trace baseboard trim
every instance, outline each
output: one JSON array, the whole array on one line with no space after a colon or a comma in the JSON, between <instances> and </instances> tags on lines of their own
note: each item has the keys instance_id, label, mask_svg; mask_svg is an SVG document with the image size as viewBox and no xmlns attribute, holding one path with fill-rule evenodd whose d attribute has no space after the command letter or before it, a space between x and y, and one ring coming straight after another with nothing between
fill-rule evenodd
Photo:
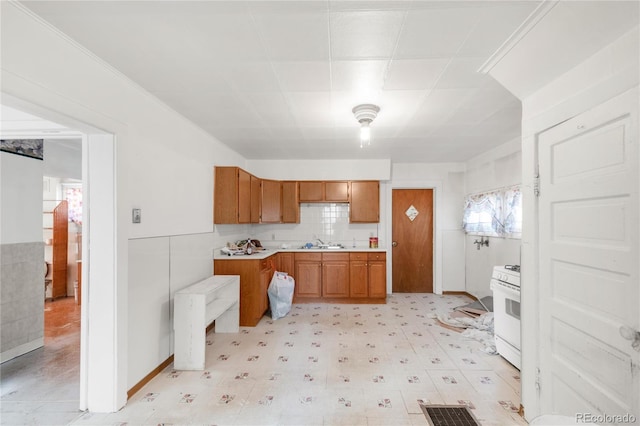
<instances>
[{"instance_id":1,"label":"baseboard trim","mask_svg":"<svg viewBox=\"0 0 640 426\"><path fill-rule=\"evenodd\" d=\"M153 370L141 380L130 389L127 393L127 399L129 399L163 370L172 363L174 359L174 355L171 355L170 357Z\"/></svg>"},{"instance_id":2,"label":"baseboard trim","mask_svg":"<svg viewBox=\"0 0 640 426\"><path fill-rule=\"evenodd\" d=\"M479 299L466 291L443 291L443 295L463 295L468 297L475 301L476 301Z\"/></svg>"},{"instance_id":3,"label":"baseboard trim","mask_svg":"<svg viewBox=\"0 0 640 426\"><path fill-rule=\"evenodd\" d=\"M5 351L0 354L0 363L3 363L17 357L25 354L32 351L44 346L44 338L42 337L29 342L20 345Z\"/></svg>"}]
</instances>

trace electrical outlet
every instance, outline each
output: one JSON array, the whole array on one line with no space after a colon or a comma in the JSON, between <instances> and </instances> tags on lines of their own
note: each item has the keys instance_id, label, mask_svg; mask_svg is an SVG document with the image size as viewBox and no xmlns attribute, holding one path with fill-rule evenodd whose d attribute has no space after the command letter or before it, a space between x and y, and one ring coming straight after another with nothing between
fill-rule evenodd
<instances>
[{"instance_id":1,"label":"electrical outlet","mask_svg":"<svg viewBox=\"0 0 640 426\"><path fill-rule=\"evenodd\" d=\"M275 240L275 234L272 234L271 237L272 240Z\"/></svg>"}]
</instances>

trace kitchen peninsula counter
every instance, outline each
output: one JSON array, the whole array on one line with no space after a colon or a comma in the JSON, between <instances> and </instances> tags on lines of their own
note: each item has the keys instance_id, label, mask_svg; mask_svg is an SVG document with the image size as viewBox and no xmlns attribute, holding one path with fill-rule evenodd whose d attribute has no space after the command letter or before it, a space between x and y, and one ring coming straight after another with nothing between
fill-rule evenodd
<instances>
[{"instance_id":1,"label":"kitchen peninsula counter","mask_svg":"<svg viewBox=\"0 0 640 426\"><path fill-rule=\"evenodd\" d=\"M240 275L240 326L255 326L262 318L269 306L267 290L275 270L290 274L295 280L294 303L386 303L387 290L386 283L386 248L357 247L338 249L319 249L283 248L259 250L249 255L224 255L218 247L213 255L214 275Z\"/></svg>"},{"instance_id":2,"label":"kitchen peninsula counter","mask_svg":"<svg viewBox=\"0 0 640 426\"><path fill-rule=\"evenodd\" d=\"M233 255L231 256L221 253L221 248L215 249L213 259L216 260L248 260L253 259L258 260L265 259L275 254L282 253L344 253L359 252L382 253L388 251L384 248L354 247L346 248L342 249L320 249L280 248L275 249L271 248L254 252L250 255Z\"/></svg>"}]
</instances>

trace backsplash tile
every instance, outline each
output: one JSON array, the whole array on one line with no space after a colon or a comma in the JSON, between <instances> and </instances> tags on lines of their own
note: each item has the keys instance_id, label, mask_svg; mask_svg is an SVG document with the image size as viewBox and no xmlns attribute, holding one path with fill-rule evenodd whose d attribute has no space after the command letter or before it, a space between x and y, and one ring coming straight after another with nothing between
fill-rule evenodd
<instances>
[{"instance_id":1,"label":"backsplash tile","mask_svg":"<svg viewBox=\"0 0 640 426\"><path fill-rule=\"evenodd\" d=\"M252 226L252 237L260 240L263 245L269 247L279 247L283 244L293 247L300 246L308 242L317 243L317 238L325 242L340 243L347 247L351 248L355 242L356 246L361 248L368 247L369 237L378 235L378 224L349 224L349 205L345 203L301 203L300 208L300 224L274 224L270 225L262 224Z\"/></svg>"}]
</instances>

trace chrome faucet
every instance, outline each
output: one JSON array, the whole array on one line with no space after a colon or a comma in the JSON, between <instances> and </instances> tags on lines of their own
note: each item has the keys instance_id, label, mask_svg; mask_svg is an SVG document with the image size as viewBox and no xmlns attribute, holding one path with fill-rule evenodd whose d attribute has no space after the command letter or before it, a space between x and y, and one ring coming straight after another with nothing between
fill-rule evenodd
<instances>
[{"instance_id":1,"label":"chrome faucet","mask_svg":"<svg viewBox=\"0 0 640 426\"><path fill-rule=\"evenodd\" d=\"M317 238L316 237L317 242L321 243L318 245L325 245L325 244L321 239Z\"/></svg>"},{"instance_id":2,"label":"chrome faucet","mask_svg":"<svg viewBox=\"0 0 640 426\"><path fill-rule=\"evenodd\" d=\"M481 236L481 240L477 240L477 238L473 243L477 245L477 250L480 250L481 246L485 245L485 246L489 247L489 240L487 236L486 240L484 236Z\"/></svg>"}]
</instances>

